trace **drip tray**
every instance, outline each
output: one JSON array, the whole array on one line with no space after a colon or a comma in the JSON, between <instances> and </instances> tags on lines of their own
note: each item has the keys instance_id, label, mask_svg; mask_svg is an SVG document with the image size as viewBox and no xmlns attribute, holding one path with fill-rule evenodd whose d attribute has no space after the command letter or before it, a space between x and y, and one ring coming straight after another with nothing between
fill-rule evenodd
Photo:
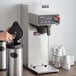
<instances>
[{"instance_id":1,"label":"drip tray","mask_svg":"<svg viewBox=\"0 0 76 76\"><path fill-rule=\"evenodd\" d=\"M32 67L30 67L28 68L37 74L42 74L51 73L55 73L59 72L59 70L50 65L46 66L48 67L40 66L38 66L34 68Z\"/></svg>"}]
</instances>

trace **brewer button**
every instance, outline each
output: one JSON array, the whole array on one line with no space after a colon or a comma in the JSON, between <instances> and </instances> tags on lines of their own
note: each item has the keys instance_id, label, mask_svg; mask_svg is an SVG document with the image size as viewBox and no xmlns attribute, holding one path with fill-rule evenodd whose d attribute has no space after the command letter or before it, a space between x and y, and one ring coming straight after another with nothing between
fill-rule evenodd
<instances>
[{"instance_id":1,"label":"brewer button","mask_svg":"<svg viewBox=\"0 0 76 76\"><path fill-rule=\"evenodd\" d=\"M44 21L44 23L47 23L47 21Z\"/></svg>"},{"instance_id":2,"label":"brewer button","mask_svg":"<svg viewBox=\"0 0 76 76\"><path fill-rule=\"evenodd\" d=\"M43 21L40 22L43 23Z\"/></svg>"},{"instance_id":3,"label":"brewer button","mask_svg":"<svg viewBox=\"0 0 76 76\"><path fill-rule=\"evenodd\" d=\"M50 21L47 22L50 23Z\"/></svg>"}]
</instances>

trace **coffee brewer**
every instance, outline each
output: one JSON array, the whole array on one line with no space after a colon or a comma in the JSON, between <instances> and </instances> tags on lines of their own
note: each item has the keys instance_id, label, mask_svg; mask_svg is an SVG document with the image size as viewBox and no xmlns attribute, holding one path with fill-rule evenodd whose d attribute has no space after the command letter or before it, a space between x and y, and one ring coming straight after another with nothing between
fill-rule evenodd
<instances>
[{"instance_id":1,"label":"coffee brewer","mask_svg":"<svg viewBox=\"0 0 76 76\"><path fill-rule=\"evenodd\" d=\"M23 61L24 67L26 67L33 71L37 74L42 74L46 73L59 72L59 70L50 65L49 64L48 58L49 44L48 37L50 34L50 29L53 24L59 24L60 20L59 14L49 12L51 11L48 10L50 10L49 6L43 5L45 6L40 5L42 6L37 5L39 6L35 5L37 6L32 5L34 6L28 5L22 5L22 10L21 17L22 15L21 22L24 33L23 37L22 42L24 46L23 47L23 52L24 56L23 54L24 58Z\"/></svg>"}]
</instances>

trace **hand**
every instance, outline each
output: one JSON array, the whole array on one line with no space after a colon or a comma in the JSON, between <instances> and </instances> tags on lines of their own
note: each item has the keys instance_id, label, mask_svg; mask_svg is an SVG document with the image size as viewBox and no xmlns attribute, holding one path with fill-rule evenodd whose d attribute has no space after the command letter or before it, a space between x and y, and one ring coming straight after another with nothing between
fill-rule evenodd
<instances>
[{"instance_id":1,"label":"hand","mask_svg":"<svg viewBox=\"0 0 76 76\"><path fill-rule=\"evenodd\" d=\"M0 41L4 41L9 42L13 40L12 34L11 36L6 30L5 32L1 32L0 35Z\"/></svg>"}]
</instances>

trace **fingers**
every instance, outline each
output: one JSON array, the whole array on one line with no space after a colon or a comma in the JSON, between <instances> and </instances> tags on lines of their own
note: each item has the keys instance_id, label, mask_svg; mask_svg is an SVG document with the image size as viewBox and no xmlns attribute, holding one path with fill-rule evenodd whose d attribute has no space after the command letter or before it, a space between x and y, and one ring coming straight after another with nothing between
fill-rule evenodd
<instances>
[{"instance_id":1,"label":"fingers","mask_svg":"<svg viewBox=\"0 0 76 76\"><path fill-rule=\"evenodd\" d=\"M11 36L8 32L8 37L11 41L13 39L12 34Z\"/></svg>"},{"instance_id":2,"label":"fingers","mask_svg":"<svg viewBox=\"0 0 76 76\"><path fill-rule=\"evenodd\" d=\"M0 41L4 41L8 42L13 40L13 39L12 35L5 31L6 32L1 32L0 35Z\"/></svg>"},{"instance_id":3,"label":"fingers","mask_svg":"<svg viewBox=\"0 0 76 76\"><path fill-rule=\"evenodd\" d=\"M13 40L12 34L11 36L7 31L7 38L6 39L8 42Z\"/></svg>"}]
</instances>

